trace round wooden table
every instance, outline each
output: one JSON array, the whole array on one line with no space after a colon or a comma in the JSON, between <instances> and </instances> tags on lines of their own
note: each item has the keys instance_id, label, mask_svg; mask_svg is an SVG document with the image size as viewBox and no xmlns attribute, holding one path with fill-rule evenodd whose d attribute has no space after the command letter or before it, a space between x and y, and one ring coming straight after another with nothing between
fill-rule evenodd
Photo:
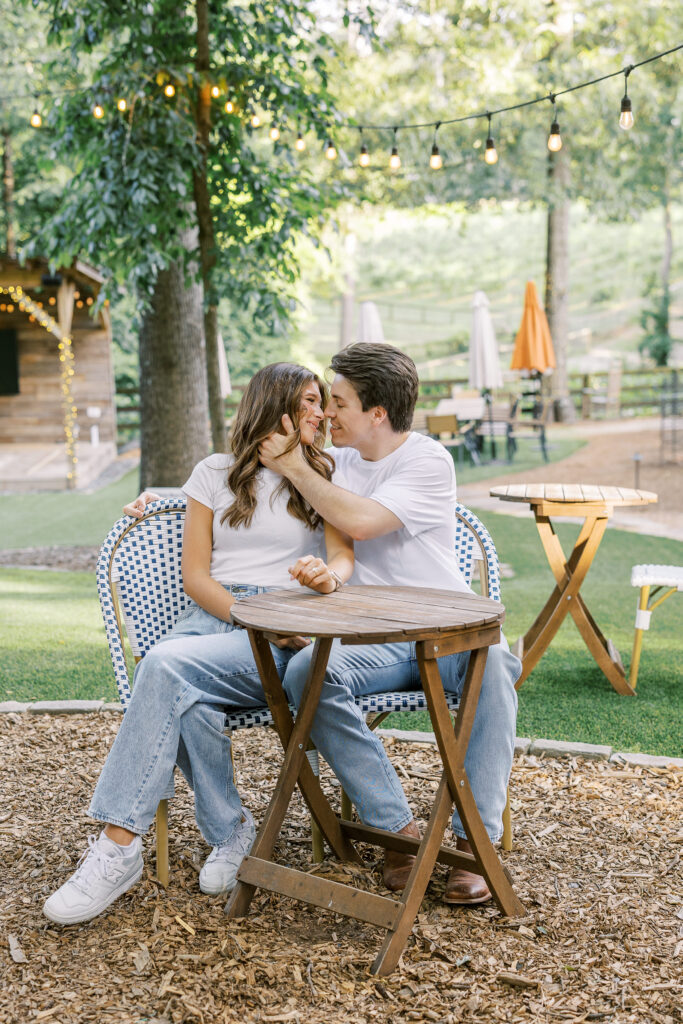
<instances>
[{"instance_id":1,"label":"round wooden table","mask_svg":"<svg viewBox=\"0 0 683 1024\"><path fill-rule=\"evenodd\" d=\"M436 862L465 867L483 874L502 912L513 917L526 913L512 888L481 821L465 769L465 756L474 719L489 645L498 643L505 610L499 602L468 593L401 587L346 586L325 597L304 589L270 592L238 601L232 608L232 619L247 629L268 704L285 753L283 768L250 855L242 863L226 911L231 918L245 915L257 886L385 928L387 936L372 968L374 974L387 974L394 970L409 935ZM443 766L426 833L421 840L338 818L323 794L305 754L334 637L344 644L373 644L415 640L420 674ZM401 899L388 898L273 863L272 852L297 783L325 839L339 858L361 861L350 839L417 855L414 866ZM309 676L295 723L290 713L268 640L300 634L316 636ZM472 651L455 725L453 729L437 663L440 656ZM473 851L471 855L441 844L454 802Z\"/></svg>"},{"instance_id":2,"label":"round wooden table","mask_svg":"<svg viewBox=\"0 0 683 1024\"><path fill-rule=\"evenodd\" d=\"M538 530L556 585L535 621L513 649L522 660L523 670L517 685L518 689L545 652L568 612L570 612L585 642L599 666L615 690L622 695L636 695L628 680L620 655L612 641L604 637L581 597L579 592L601 542L607 523L615 507L645 505L658 501L655 493L635 489L582 484L525 484L503 485L492 489L489 494L502 500L528 503L534 514ZM580 518L584 521L570 557L566 558L550 518L569 517Z\"/></svg>"}]
</instances>

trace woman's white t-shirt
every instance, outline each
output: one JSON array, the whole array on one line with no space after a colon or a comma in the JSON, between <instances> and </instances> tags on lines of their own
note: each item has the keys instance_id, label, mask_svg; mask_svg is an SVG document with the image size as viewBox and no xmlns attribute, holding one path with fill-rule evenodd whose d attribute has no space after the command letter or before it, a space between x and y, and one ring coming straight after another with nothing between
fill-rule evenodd
<instances>
[{"instance_id":1,"label":"woman's white t-shirt","mask_svg":"<svg viewBox=\"0 0 683 1024\"><path fill-rule=\"evenodd\" d=\"M210 572L211 577L222 584L252 584L261 586L300 587L299 583L291 579L288 568L304 555L321 553L323 535L322 526L313 532L304 523L287 512L289 493L286 488L271 501L272 495L284 478L270 470L260 467L256 479L257 503L251 525L234 528L220 522L224 512L235 500L227 485L227 473L235 458L230 454L213 454L197 464L183 488L184 493L213 511L213 539Z\"/></svg>"}]
</instances>

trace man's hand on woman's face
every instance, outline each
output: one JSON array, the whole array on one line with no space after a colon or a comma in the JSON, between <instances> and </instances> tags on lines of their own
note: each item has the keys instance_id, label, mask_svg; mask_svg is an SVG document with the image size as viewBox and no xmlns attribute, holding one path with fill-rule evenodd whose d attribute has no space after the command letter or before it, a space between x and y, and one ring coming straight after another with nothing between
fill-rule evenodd
<instances>
[{"instance_id":1,"label":"man's hand on woman's face","mask_svg":"<svg viewBox=\"0 0 683 1024\"><path fill-rule=\"evenodd\" d=\"M131 503L123 507L123 514L139 519L144 515L147 504L154 501L159 500L161 496L153 492L144 491Z\"/></svg>"},{"instance_id":2,"label":"man's hand on woman's face","mask_svg":"<svg viewBox=\"0 0 683 1024\"><path fill-rule=\"evenodd\" d=\"M268 436L259 446L259 458L262 465L282 475L286 476L304 462L300 444L296 446L289 452L285 452L291 441L291 436L295 431L290 417L284 413L282 420L284 434L274 433Z\"/></svg>"}]
</instances>

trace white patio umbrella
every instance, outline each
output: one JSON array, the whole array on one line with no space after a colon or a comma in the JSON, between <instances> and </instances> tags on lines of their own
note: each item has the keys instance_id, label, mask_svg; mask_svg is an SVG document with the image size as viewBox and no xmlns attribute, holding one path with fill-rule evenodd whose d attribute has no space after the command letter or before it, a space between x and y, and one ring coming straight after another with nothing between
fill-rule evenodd
<instances>
[{"instance_id":1,"label":"white patio umbrella","mask_svg":"<svg viewBox=\"0 0 683 1024\"><path fill-rule=\"evenodd\" d=\"M384 343L385 339L380 317L375 303L371 301L366 301L360 304L358 328L358 341L369 343Z\"/></svg>"},{"instance_id":2,"label":"white patio umbrella","mask_svg":"<svg viewBox=\"0 0 683 1024\"><path fill-rule=\"evenodd\" d=\"M476 291L473 300L473 319L469 350L469 384L471 388L490 391L502 387L503 383L498 351L494 330L489 309L489 301L484 291Z\"/></svg>"}]
</instances>

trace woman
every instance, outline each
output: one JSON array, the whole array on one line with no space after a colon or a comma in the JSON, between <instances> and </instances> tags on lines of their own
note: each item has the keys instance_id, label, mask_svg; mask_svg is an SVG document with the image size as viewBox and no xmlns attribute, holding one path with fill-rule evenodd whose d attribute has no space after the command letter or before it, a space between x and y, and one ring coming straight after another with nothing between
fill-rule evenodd
<instances>
[{"instance_id":1,"label":"woman","mask_svg":"<svg viewBox=\"0 0 683 1024\"><path fill-rule=\"evenodd\" d=\"M173 767L177 762L194 792L198 829L213 848L200 874L200 888L211 895L229 891L235 884L237 868L253 842L255 831L252 816L241 804L232 773L229 738L224 735L224 708L263 706L265 699L246 632L232 625L230 612L236 600L264 590L303 585L322 593L331 593L350 577L354 567L352 541L320 518L286 479L259 465L258 446L269 434L281 429L282 415L288 414L296 428L291 445L301 443L308 464L329 480L334 460L323 451L325 388L318 376L301 366L281 362L261 369L250 382L239 405L232 434L230 455L211 455L196 466L184 487L188 499L183 544L183 586L191 602L172 630L136 667L133 695L93 795L89 815L106 824L99 838L92 837L74 875L45 902L44 913L54 922L67 925L92 919L140 879L142 872L141 837L151 825L158 804L172 784ZM271 646L281 678L294 652L309 642L299 637ZM324 534L327 562L317 555ZM142 495L136 504L139 508L150 495Z\"/></svg>"}]
</instances>

